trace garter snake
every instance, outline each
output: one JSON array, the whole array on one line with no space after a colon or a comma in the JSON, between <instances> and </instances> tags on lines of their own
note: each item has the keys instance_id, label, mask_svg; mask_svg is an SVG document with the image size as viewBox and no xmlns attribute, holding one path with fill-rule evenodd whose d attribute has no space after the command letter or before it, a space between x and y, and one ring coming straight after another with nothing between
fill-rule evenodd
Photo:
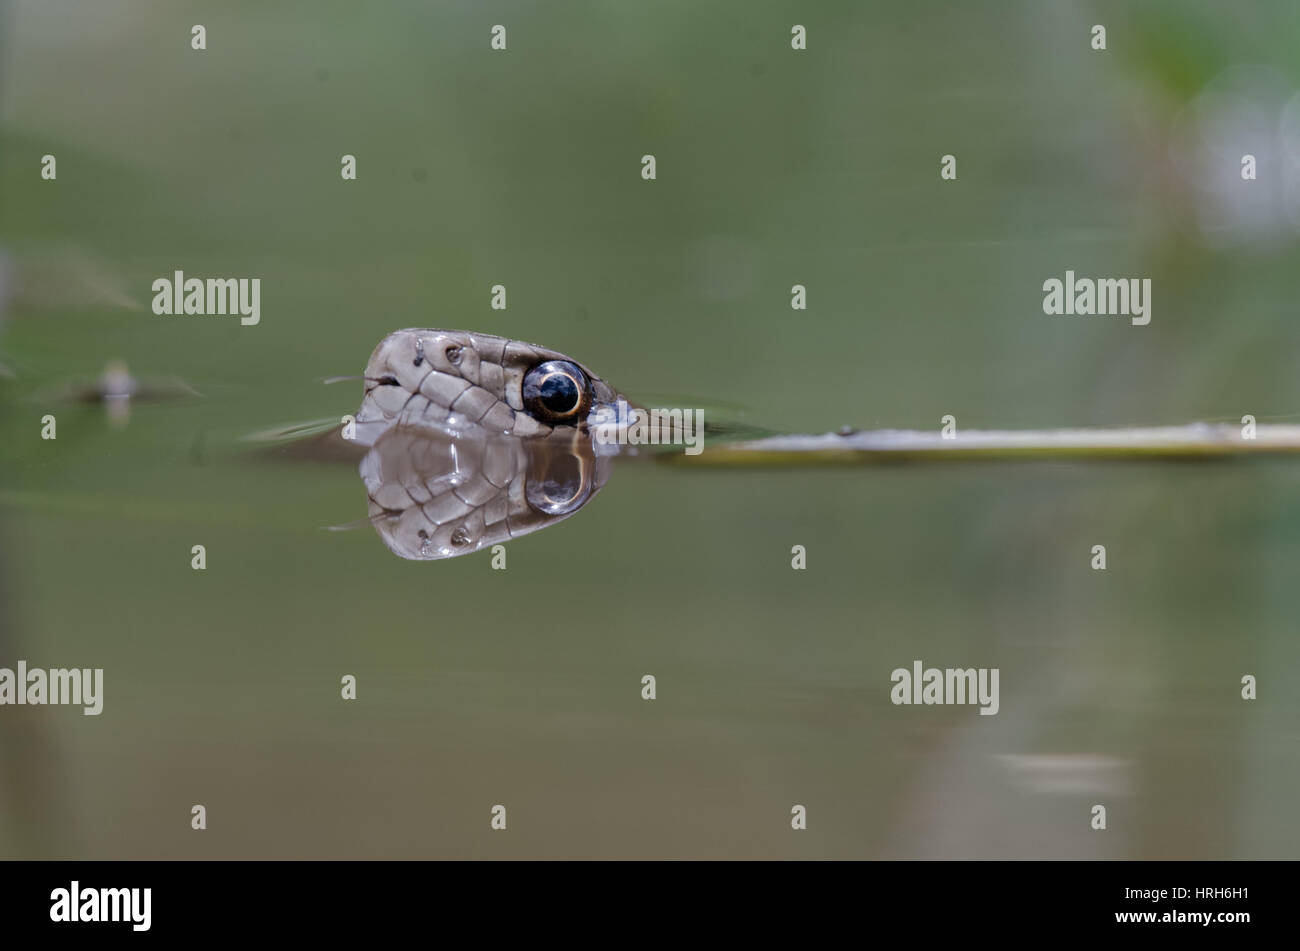
<instances>
[{"instance_id":1,"label":"garter snake","mask_svg":"<svg viewBox=\"0 0 1300 951\"><path fill-rule=\"evenodd\" d=\"M360 469L370 502L370 518L392 551L406 558L433 559L464 554L538 530L574 513L602 487L608 477L611 456L628 450L599 444L592 434L618 417L625 398L581 363L558 351L493 335L436 329L406 329L389 334L378 344L367 363L363 401L355 417L354 442L369 449ZM760 438L723 437L696 457L658 447L653 457L664 461L729 465L800 465L969 459L1199 458L1300 451L1300 425L1259 424L1250 431L1231 424L1196 423L1182 426L996 431L845 430L818 435L765 435Z\"/></svg>"}]
</instances>

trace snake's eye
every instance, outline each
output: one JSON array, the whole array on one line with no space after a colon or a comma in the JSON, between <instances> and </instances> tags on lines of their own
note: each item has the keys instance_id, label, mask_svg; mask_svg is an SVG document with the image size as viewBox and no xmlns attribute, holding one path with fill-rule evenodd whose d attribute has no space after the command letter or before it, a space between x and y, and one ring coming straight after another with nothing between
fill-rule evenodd
<instances>
[{"instance_id":1,"label":"snake's eye","mask_svg":"<svg viewBox=\"0 0 1300 951\"><path fill-rule=\"evenodd\" d=\"M524 379L522 390L523 404L536 419L547 424L577 423L582 421L591 401L591 386L584 372L573 363L561 360L550 360L539 364L528 372Z\"/></svg>"}]
</instances>

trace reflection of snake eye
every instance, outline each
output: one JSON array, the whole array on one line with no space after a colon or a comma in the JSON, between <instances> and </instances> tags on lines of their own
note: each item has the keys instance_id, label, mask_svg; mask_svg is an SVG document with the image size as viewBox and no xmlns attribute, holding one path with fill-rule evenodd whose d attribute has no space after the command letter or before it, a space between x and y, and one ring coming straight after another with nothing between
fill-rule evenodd
<instances>
[{"instance_id":1,"label":"reflection of snake eye","mask_svg":"<svg viewBox=\"0 0 1300 951\"><path fill-rule=\"evenodd\" d=\"M584 470L582 459L572 454L541 453L533 459L525 489L525 495L530 508L547 515L563 515L572 513L585 504L591 494L591 480L588 471Z\"/></svg>"},{"instance_id":2,"label":"reflection of snake eye","mask_svg":"<svg viewBox=\"0 0 1300 951\"><path fill-rule=\"evenodd\" d=\"M550 424L565 423L575 424L581 421L591 402L591 388L586 376L575 364L561 360L549 360L538 365L528 372L523 382L522 397L524 405L537 420Z\"/></svg>"}]
</instances>

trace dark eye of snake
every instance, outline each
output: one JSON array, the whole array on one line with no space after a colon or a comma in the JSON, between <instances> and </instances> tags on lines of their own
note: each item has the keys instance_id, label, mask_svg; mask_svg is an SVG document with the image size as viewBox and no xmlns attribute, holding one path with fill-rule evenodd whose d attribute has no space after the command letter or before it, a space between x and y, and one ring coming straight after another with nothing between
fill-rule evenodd
<instances>
[{"instance_id":1,"label":"dark eye of snake","mask_svg":"<svg viewBox=\"0 0 1300 951\"><path fill-rule=\"evenodd\" d=\"M537 420L550 424L565 423L576 424L582 421L591 403L591 387L583 371L569 361L551 360L540 364L528 372L523 382L522 395L523 404Z\"/></svg>"}]
</instances>

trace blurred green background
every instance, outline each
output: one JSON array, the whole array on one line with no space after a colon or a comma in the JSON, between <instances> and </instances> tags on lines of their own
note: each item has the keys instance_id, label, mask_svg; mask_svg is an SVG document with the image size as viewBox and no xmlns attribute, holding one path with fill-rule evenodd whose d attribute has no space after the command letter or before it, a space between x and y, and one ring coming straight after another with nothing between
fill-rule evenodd
<instances>
[{"instance_id":1,"label":"blurred green background","mask_svg":"<svg viewBox=\"0 0 1300 951\"><path fill-rule=\"evenodd\" d=\"M371 531L322 531L365 515L365 494L352 465L248 455L237 437L270 426L355 411L360 384L321 386L324 376L360 373L375 342L401 326L465 328L530 340L572 354L621 390L733 401L767 427L817 433L840 425L1006 427L1297 419L1300 6L1279 2L629 3L6 1L0 3L0 365L0 665L104 667L103 715L67 708L0 707L0 857L354 857L1295 857L1300 853L1296 612L1300 522L1296 463L1161 465L1039 464L845 470L702 471L622 463L601 495L570 522L511 544L504 573L484 554L428 565L397 560ZM1001 668L1001 712L891 705L889 672L913 662ZM1081 275L1153 279L1152 323L1044 316L1041 284L1069 268ZM150 282L172 273L262 278L262 321L152 315ZM50 388L96 377L115 358L141 378L182 377L203 399L136 406L126 427L111 427L101 407L53 404ZM1258 155L1259 181L1240 182L1244 152ZM488 829L493 804L508 806L509 831ZM1108 546L1108 571L1089 570L1091 545ZM1089 829L1091 804L1108 805L1107 831ZM488 49L492 24L507 26L508 50ZM793 283L808 286L808 310L789 309ZM338 697L344 673L358 676L358 701ZM1239 699L1245 673L1259 677L1259 700ZM808 830L790 830L792 804L809 808ZM39 439L44 413L58 415L57 441ZM642 154L657 156L658 181L640 180ZM808 570L790 570L791 545L808 547ZM508 310L489 309L494 283L508 286ZM658 700L639 699L644 673L658 677ZM790 50L793 23L807 26L808 50ZM190 830L193 803L207 806L208 830ZM1093 23L1107 26L1108 50L1088 46ZM940 181L939 157L951 153L959 179ZM358 180L339 178L345 153L358 156ZM193 544L207 546L207 571L190 570ZM45 153L57 156L57 181L39 179ZM207 50L189 48L194 23L207 27Z\"/></svg>"}]
</instances>

